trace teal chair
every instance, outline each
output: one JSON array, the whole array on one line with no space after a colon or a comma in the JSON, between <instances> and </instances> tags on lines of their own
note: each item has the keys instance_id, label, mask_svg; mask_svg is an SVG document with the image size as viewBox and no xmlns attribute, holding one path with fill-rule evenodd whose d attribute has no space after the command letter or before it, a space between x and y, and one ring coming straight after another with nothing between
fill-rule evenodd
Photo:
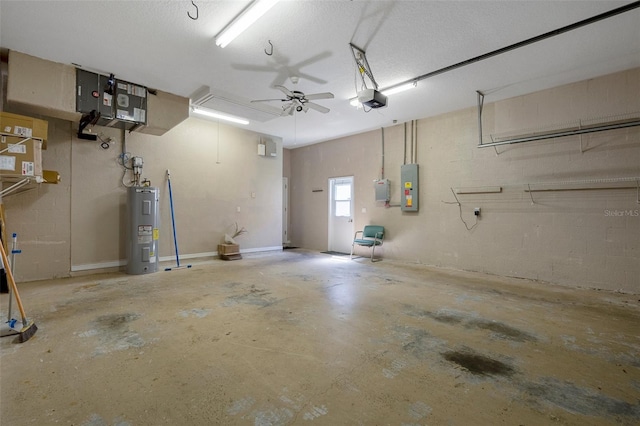
<instances>
[{"instance_id":1,"label":"teal chair","mask_svg":"<svg viewBox=\"0 0 640 426\"><path fill-rule=\"evenodd\" d=\"M373 225L366 225L364 229L355 233L350 256L351 260L353 256L355 245L370 247L371 249L371 261L374 262L374 257L375 247L383 245L384 235L385 231L383 226ZM360 233L360 238L357 237Z\"/></svg>"}]
</instances>

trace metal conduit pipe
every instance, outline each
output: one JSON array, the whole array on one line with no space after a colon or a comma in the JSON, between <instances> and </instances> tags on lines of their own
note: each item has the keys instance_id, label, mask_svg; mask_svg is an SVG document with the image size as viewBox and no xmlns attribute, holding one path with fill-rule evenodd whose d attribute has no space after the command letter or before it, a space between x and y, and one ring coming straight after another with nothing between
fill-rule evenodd
<instances>
[{"instance_id":1,"label":"metal conduit pipe","mask_svg":"<svg viewBox=\"0 0 640 426\"><path fill-rule=\"evenodd\" d=\"M418 122L416 119L415 124L415 143L414 158L414 162L417 163L417 159L418 141L418 131L417 133L418 127Z\"/></svg>"},{"instance_id":2,"label":"metal conduit pipe","mask_svg":"<svg viewBox=\"0 0 640 426\"><path fill-rule=\"evenodd\" d=\"M381 136L382 156L382 160L381 179L385 180L384 179L384 175L385 157L385 148L384 127L381 127Z\"/></svg>"},{"instance_id":3,"label":"metal conduit pipe","mask_svg":"<svg viewBox=\"0 0 640 426\"><path fill-rule=\"evenodd\" d=\"M484 95L482 92L478 91L477 90L478 117L479 139L479 146L483 146L482 133L482 114L484 99Z\"/></svg>"},{"instance_id":4,"label":"metal conduit pipe","mask_svg":"<svg viewBox=\"0 0 640 426\"><path fill-rule=\"evenodd\" d=\"M479 143L478 148L490 147L494 146L512 144L562 137L584 134L592 133L611 130L640 126L640 120L635 121L606 125L596 126L588 128L565 131L561 131L553 133L535 136L523 137L496 142L488 143Z\"/></svg>"},{"instance_id":5,"label":"metal conduit pipe","mask_svg":"<svg viewBox=\"0 0 640 426\"><path fill-rule=\"evenodd\" d=\"M405 121L404 126L404 149L403 164L407 164L406 160L407 146L407 142L406 138L407 132L406 128L407 124Z\"/></svg>"},{"instance_id":6,"label":"metal conduit pipe","mask_svg":"<svg viewBox=\"0 0 640 426\"><path fill-rule=\"evenodd\" d=\"M411 149L410 160L410 164L413 164L414 162L414 155L413 157L414 149L414 129L413 125L414 121L412 119L410 126L411 131L410 136L411 146L410 144Z\"/></svg>"}]
</instances>

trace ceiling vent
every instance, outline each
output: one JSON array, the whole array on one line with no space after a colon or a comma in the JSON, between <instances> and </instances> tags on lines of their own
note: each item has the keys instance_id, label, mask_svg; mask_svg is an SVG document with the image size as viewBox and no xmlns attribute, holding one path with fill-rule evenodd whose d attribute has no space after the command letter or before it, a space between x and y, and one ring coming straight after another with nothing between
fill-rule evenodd
<instances>
[{"instance_id":1,"label":"ceiling vent","mask_svg":"<svg viewBox=\"0 0 640 426\"><path fill-rule=\"evenodd\" d=\"M220 90L212 91L209 86L203 86L191 95L191 105L209 109L220 112L236 116L243 117L251 121L264 122L280 117L282 113L282 109L267 105L260 105L252 104L249 99L245 99Z\"/></svg>"},{"instance_id":2,"label":"ceiling vent","mask_svg":"<svg viewBox=\"0 0 640 426\"><path fill-rule=\"evenodd\" d=\"M191 95L191 104L195 106L203 106L203 104L212 99L213 95L210 90L209 86L203 86Z\"/></svg>"}]
</instances>

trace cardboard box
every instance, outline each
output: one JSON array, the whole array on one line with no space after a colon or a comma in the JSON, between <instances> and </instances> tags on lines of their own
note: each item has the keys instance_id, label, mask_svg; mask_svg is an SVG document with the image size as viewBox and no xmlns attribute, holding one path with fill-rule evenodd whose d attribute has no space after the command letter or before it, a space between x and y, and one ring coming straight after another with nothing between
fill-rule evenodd
<instances>
[{"instance_id":1,"label":"cardboard box","mask_svg":"<svg viewBox=\"0 0 640 426\"><path fill-rule=\"evenodd\" d=\"M240 254L239 245L235 244L218 244L218 253L220 258L224 260L237 260L242 259L242 255Z\"/></svg>"},{"instance_id":2,"label":"cardboard box","mask_svg":"<svg viewBox=\"0 0 640 426\"><path fill-rule=\"evenodd\" d=\"M218 247L218 254L222 255L235 254L240 252L239 247L239 245L235 244L219 244Z\"/></svg>"},{"instance_id":3,"label":"cardboard box","mask_svg":"<svg viewBox=\"0 0 640 426\"><path fill-rule=\"evenodd\" d=\"M0 176L6 176L29 177L42 176L42 157L41 153L42 141L39 139L28 138L16 136L12 136L0 135Z\"/></svg>"},{"instance_id":4,"label":"cardboard box","mask_svg":"<svg viewBox=\"0 0 640 426\"><path fill-rule=\"evenodd\" d=\"M4 112L0 112L0 133L8 135L13 135L25 137L31 137L37 139L41 139L43 142L47 140L48 136L48 122L43 120L37 119L30 117Z\"/></svg>"}]
</instances>

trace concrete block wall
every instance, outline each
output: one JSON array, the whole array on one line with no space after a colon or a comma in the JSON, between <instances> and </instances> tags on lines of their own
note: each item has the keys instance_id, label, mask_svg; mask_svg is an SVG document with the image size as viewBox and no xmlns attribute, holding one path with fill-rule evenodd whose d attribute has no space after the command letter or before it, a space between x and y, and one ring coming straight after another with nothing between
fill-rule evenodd
<instances>
[{"instance_id":1,"label":"concrete block wall","mask_svg":"<svg viewBox=\"0 0 640 426\"><path fill-rule=\"evenodd\" d=\"M329 177L353 175L355 184L355 230L367 224L382 224L388 229L385 244L379 252L385 257L432 265L547 281L570 286L640 293L640 207L635 189L577 189L597 185L558 184L564 182L640 177L640 127L491 148L478 148L477 109L471 108L417 121L417 162L420 166L420 212L403 214L397 206L388 208L374 201L373 179L381 177L381 130L291 150L291 235L295 245L322 250L327 249L328 193L311 193L313 187L326 187ZM486 97L483 120L485 143L492 135L509 133L514 134L578 120L640 111L640 68L497 102ZM404 128L402 124L385 129L385 176L392 181L392 204L398 204L400 192L400 166L404 160ZM501 193L458 194L459 207L451 189L499 185ZM574 189L530 193L524 190L531 185L554 186ZM473 212L475 206L483 211L477 222Z\"/></svg>"}]
</instances>

